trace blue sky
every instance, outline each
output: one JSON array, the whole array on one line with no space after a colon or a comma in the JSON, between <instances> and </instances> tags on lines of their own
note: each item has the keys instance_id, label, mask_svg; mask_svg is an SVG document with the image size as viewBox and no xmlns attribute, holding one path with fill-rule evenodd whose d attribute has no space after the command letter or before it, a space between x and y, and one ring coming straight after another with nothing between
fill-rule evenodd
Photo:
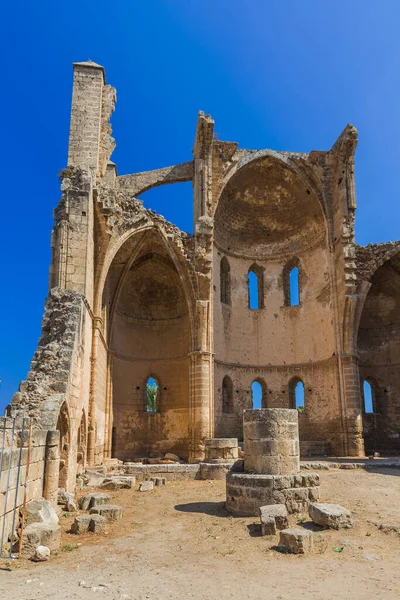
<instances>
[{"instance_id":1,"label":"blue sky","mask_svg":"<svg viewBox=\"0 0 400 600\"><path fill-rule=\"evenodd\" d=\"M349 121L359 129L360 140L356 158L358 212L357 219L357 241L362 244L399 239L400 204L398 200L397 175L400 158L400 122L398 99L400 84L400 38L398 31L400 4L397 0L337 0L333 2L286 0L201 0L158 0L109 2L82 0L29 2L24 0L2 6L0 41L2 140L0 147L2 194L0 253L1 278L0 313L0 412L25 376L40 333L40 325L47 289L52 211L60 196L57 174L66 164L72 76L71 62L91 59L105 66L107 81L117 88L117 106L112 121L117 147L113 157L121 174L164 166L190 159L198 110L212 114L220 140L238 141L241 147L307 152L313 149L329 149ZM191 184L182 184L153 191L143 196L144 202L184 229L192 230Z\"/></svg>"}]
</instances>

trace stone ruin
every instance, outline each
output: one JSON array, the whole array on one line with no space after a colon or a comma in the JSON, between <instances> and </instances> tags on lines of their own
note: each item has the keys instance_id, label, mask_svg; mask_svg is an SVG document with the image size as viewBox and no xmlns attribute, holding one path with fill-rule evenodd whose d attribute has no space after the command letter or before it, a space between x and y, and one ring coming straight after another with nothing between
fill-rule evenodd
<instances>
[{"instance_id":1,"label":"stone ruin","mask_svg":"<svg viewBox=\"0 0 400 600\"><path fill-rule=\"evenodd\" d=\"M263 492L253 482L275 477L272 495L287 496L296 507L317 489L298 474L298 456L285 450L275 454L286 458L288 472L279 470L272 459L255 461L257 444L243 429L242 412L253 408L252 386L260 385L262 409L297 409L296 388L304 386L304 402L298 419L301 454L361 457L372 452L399 453L400 447L400 315L400 241L361 247L354 242L356 205L354 163L358 132L352 125L347 125L330 149L304 153L240 148L237 143L217 139L212 117L199 111L192 153L188 147L187 162L143 172L119 174L111 156L115 147L110 121L116 100L116 90L106 82L105 68L91 61L74 63L68 162L60 174L61 197L54 213L50 274L41 337L27 376L12 400L8 413L31 416L35 427L60 433L59 487L74 491L77 474L115 458L124 462L172 453L186 463L206 462L203 471L225 473L235 459L235 446L224 445L227 454L215 459L215 438L251 442L243 475L229 475L230 487L249 491L248 504ZM189 182L188 201L193 211L194 231L188 234L144 206L142 196L152 188ZM150 380L158 384L156 402L149 404L147 391ZM297 273L298 293L296 302L291 298L291 276ZM372 407L367 406L362 390L367 383L372 391ZM250 303L249 277L257 283L257 293ZM251 424L245 419L245 429L257 429L257 421Z\"/></svg>"},{"instance_id":2,"label":"stone ruin","mask_svg":"<svg viewBox=\"0 0 400 600\"><path fill-rule=\"evenodd\" d=\"M226 478L226 508L231 513L240 516L259 516L259 508L269 505L285 505L289 513L306 513L309 505L319 499L319 475L311 473L300 473L300 462L298 420L298 411L291 409L262 409L260 410L246 410L243 417L244 433L244 472L228 472Z\"/></svg>"}]
</instances>

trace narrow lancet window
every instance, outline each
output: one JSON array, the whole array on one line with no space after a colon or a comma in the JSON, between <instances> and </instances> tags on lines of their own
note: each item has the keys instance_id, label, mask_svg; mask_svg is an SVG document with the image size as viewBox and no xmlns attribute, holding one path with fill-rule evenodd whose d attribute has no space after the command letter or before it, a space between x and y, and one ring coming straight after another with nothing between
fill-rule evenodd
<instances>
[{"instance_id":1,"label":"narrow lancet window","mask_svg":"<svg viewBox=\"0 0 400 600\"><path fill-rule=\"evenodd\" d=\"M146 383L146 411L150 413L154 413L158 412L159 408L159 386L156 380L152 377L149 377Z\"/></svg>"},{"instance_id":2,"label":"narrow lancet window","mask_svg":"<svg viewBox=\"0 0 400 600\"><path fill-rule=\"evenodd\" d=\"M260 309L264 307L263 280L263 269L257 265L253 265L249 270L248 275L248 305L250 309L255 310Z\"/></svg>"},{"instance_id":3,"label":"narrow lancet window","mask_svg":"<svg viewBox=\"0 0 400 600\"><path fill-rule=\"evenodd\" d=\"M375 391L373 386L369 381L365 380L363 384L364 409L364 412L368 414L369 413L373 413L374 411L374 393Z\"/></svg>"},{"instance_id":4,"label":"narrow lancet window","mask_svg":"<svg viewBox=\"0 0 400 600\"><path fill-rule=\"evenodd\" d=\"M289 387L289 392L290 408L297 409L300 413L304 412L305 403L304 402L304 384L299 378L295 378L290 381Z\"/></svg>"},{"instance_id":5,"label":"narrow lancet window","mask_svg":"<svg viewBox=\"0 0 400 600\"><path fill-rule=\"evenodd\" d=\"M224 257L222 257L220 265L220 299L222 303L230 305L231 303L231 289L230 270L230 266L228 260Z\"/></svg>"},{"instance_id":6,"label":"narrow lancet window","mask_svg":"<svg viewBox=\"0 0 400 600\"><path fill-rule=\"evenodd\" d=\"M252 408L253 409L260 409L262 408L263 400L263 389L262 384L258 381L254 381L251 385Z\"/></svg>"},{"instance_id":7,"label":"narrow lancet window","mask_svg":"<svg viewBox=\"0 0 400 600\"><path fill-rule=\"evenodd\" d=\"M233 385L231 380L229 376L225 376L223 380L222 389L222 413L233 413Z\"/></svg>"},{"instance_id":8,"label":"narrow lancet window","mask_svg":"<svg viewBox=\"0 0 400 600\"><path fill-rule=\"evenodd\" d=\"M299 259L296 257L290 260L285 266L283 270L283 278L284 300L285 306L296 306L300 305L300 264Z\"/></svg>"},{"instance_id":9,"label":"narrow lancet window","mask_svg":"<svg viewBox=\"0 0 400 600\"><path fill-rule=\"evenodd\" d=\"M299 271L298 267L294 267L290 272L289 276L290 294L290 306L296 306L300 304L299 287Z\"/></svg>"}]
</instances>

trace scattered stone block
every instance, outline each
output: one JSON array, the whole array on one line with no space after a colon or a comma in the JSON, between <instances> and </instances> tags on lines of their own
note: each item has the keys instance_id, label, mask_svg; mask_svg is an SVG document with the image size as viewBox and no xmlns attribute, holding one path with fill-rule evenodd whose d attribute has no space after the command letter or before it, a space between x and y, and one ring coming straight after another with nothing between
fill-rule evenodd
<instances>
[{"instance_id":1,"label":"scattered stone block","mask_svg":"<svg viewBox=\"0 0 400 600\"><path fill-rule=\"evenodd\" d=\"M25 519L25 524L28 525L35 523L42 523L58 525L59 519L55 510L51 502L47 500L43 499L35 499L28 502L26 506Z\"/></svg>"},{"instance_id":2,"label":"scattered stone block","mask_svg":"<svg viewBox=\"0 0 400 600\"><path fill-rule=\"evenodd\" d=\"M90 521L89 530L90 531L94 533L105 533L107 528L107 519L103 516L99 514L92 514L91 517Z\"/></svg>"},{"instance_id":3,"label":"scattered stone block","mask_svg":"<svg viewBox=\"0 0 400 600\"><path fill-rule=\"evenodd\" d=\"M50 558L50 549L46 546L39 545L36 549L32 557L31 558L32 561L37 562L44 562L49 560Z\"/></svg>"},{"instance_id":4,"label":"scattered stone block","mask_svg":"<svg viewBox=\"0 0 400 600\"><path fill-rule=\"evenodd\" d=\"M262 535L275 535L277 529L280 530L286 529L288 526L288 512L286 506L283 504L274 504L276 505L271 505L260 507L260 517L261 523Z\"/></svg>"},{"instance_id":5,"label":"scattered stone block","mask_svg":"<svg viewBox=\"0 0 400 600\"><path fill-rule=\"evenodd\" d=\"M74 500L74 494L66 492L65 489L61 488L58 491L58 496L57 503L60 505L64 505L69 501Z\"/></svg>"},{"instance_id":6,"label":"scattered stone block","mask_svg":"<svg viewBox=\"0 0 400 600\"><path fill-rule=\"evenodd\" d=\"M103 493L92 493L81 497L79 500L79 506L81 510L88 510L94 507L110 503L111 497L109 494Z\"/></svg>"},{"instance_id":7,"label":"scattered stone block","mask_svg":"<svg viewBox=\"0 0 400 600\"><path fill-rule=\"evenodd\" d=\"M135 485L137 479L133 476L112 476L105 479L100 486L103 489L115 490L122 489L132 489Z\"/></svg>"},{"instance_id":8,"label":"scattered stone block","mask_svg":"<svg viewBox=\"0 0 400 600\"><path fill-rule=\"evenodd\" d=\"M180 462L180 457L173 453L166 453L164 457L166 460L170 460L178 462Z\"/></svg>"},{"instance_id":9,"label":"scattered stone block","mask_svg":"<svg viewBox=\"0 0 400 600\"><path fill-rule=\"evenodd\" d=\"M86 485L90 487L94 487L98 486L102 484L106 476L106 467L101 467L99 468L87 469L85 473L86 481Z\"/></svg>"},{"instance_id":10,"label":"scattered stone block","mask_svg":"<svg viewBox=\"0 0 400 600\"><path fill-rule=\"evenodd\" d=\"M103 461L104 466L115 466L122 465L123 463L123 461L119 459L115 458L104 458Z\"/></svg>"},{"instance_id":11,"label":"scattered stone block","mask_svg":"<svg viewBox=\"0 0 400 600\"><path fill-rule=\"evenodd\" d=\"M166 484L166 478L164 477L150 477L146 476L145 479L145 481L152 481L155 486L161 486Z\"/></svg>"},{"instance_id":12,"label":"scattered stone block","mask_svg":"<svg viewBox=\"0 0 400 600\"><path fill-rule=\"evenodd\" d=\"M153 481L148 480L140 483L139 491L142 492L150 491L153 490L154 486L154 485Z\"/></svg>"},{"instance_id":13,"label":"scattered stone block","mask_svg":"<svg viewBox=\"0 0 400 600\"><path fill-rule=\"evenodd\" d=\"M275 519L272 517L264 517L261 522L261 535L264 536L275 536L277 532L277 529Z\"/></svg>"},{"instance_id":14,"label":"scattered stone block","mask_svg":"<svg viewBox=\"0 0 400 600\"><path fill-rule=\"evenodd\" d=\"M281 530L280 535L279 546L287 550L291 553L296 554L304 554L308 553L312 551L312 532L304 529L292 528L290 529Z\"/></svg>"},{"instance_id":15,"label":"scattered stone block","mask_svg":"<svg viewBox=\"0 0 400 600\"><path fill-rule=\"evenodd\" d=\"M64 510L68 512L76 512L77 510L77 505L75 501L71 499L65 503Z\"/></svg>"},{"instance_id":16,"label":"scattered stone block","mask_svg":"<svg viewBox=\"0 0 400 600\"><path fill-rule=\"evenodd\" d=\"M309 505L309 515L313 521L315 523L321 526L333 529L350 528L353 526L353 522L351 512L340 505L319 503L313 503Z\"/></svg>"},{"instance_id":17,"label":"scattered stone block","mask_svg":"<svg viewBox=\"0 0 400 600\"><path fill-rule=\"evenodd\" d=\"M61 542L61 528L58 524L33 522L25 527L22 536L22 555L28 557L32 556L38 546L45 546L51 550L58 550Z\"/></svg>"},{"instance_id":18,"label":"scattered stone block","mask_svg":"<svg viewBox=\"0 0 400 600\"><path fill-rule=\"evenodd\" d=\"M76 517L72 525L71 526L71 533L79 535L82 534L87 533L89 530L90 525L91 521L91 516L89 515L81 515Z\"/></svg>"},{"instance_id":19,"label":"scattered stone block","mask_svg":"<svg viewBox=\"0 0 400 600\"><path fill-rule=\"evenodd\" d=\"M122 508L116 505L110 505L107 504L95 507L90 509L90 515L98 514L105 517L108 520L118 520L122 518Z\"/></svg>"}]
</instances>

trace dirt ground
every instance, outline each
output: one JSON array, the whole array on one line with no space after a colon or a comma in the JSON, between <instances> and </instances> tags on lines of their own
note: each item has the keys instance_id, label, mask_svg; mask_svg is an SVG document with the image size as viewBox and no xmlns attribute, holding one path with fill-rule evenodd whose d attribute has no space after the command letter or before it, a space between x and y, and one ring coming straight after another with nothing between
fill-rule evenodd
<instances>
[{"instance_id":1,"label":"dirt ground","mask_svg":"<svg viewBox=\"0 0 400 600\"><path fill-rule=\"evenodd\" d=\"M111 525L108 535L88 534L82 537L64 533L62 550L47 563L35 564L28 561L0 561L0 597L21 600L105 597L109 600L216 599L319 600L332 599L400 599L400 534L381 532L375 523L400 525L400 469L379 469L373 473L360 470L340 470L321 472L321 500L339 503L352 510L356 526L350 530L324 532L329 544L324 554L300 556L282 554L271 548L278 540L260 536L258 518L233 518L224 510L225 483L202 481L172 482L151 492L139 493L137 489L112 492L113 502L124 507L123 519ZM60 522L66 533L74 517L61 516ZM305 520L299 527L311 526ZM344 548L340 553L332 548Z\"/></svg>"}]
</instances>

